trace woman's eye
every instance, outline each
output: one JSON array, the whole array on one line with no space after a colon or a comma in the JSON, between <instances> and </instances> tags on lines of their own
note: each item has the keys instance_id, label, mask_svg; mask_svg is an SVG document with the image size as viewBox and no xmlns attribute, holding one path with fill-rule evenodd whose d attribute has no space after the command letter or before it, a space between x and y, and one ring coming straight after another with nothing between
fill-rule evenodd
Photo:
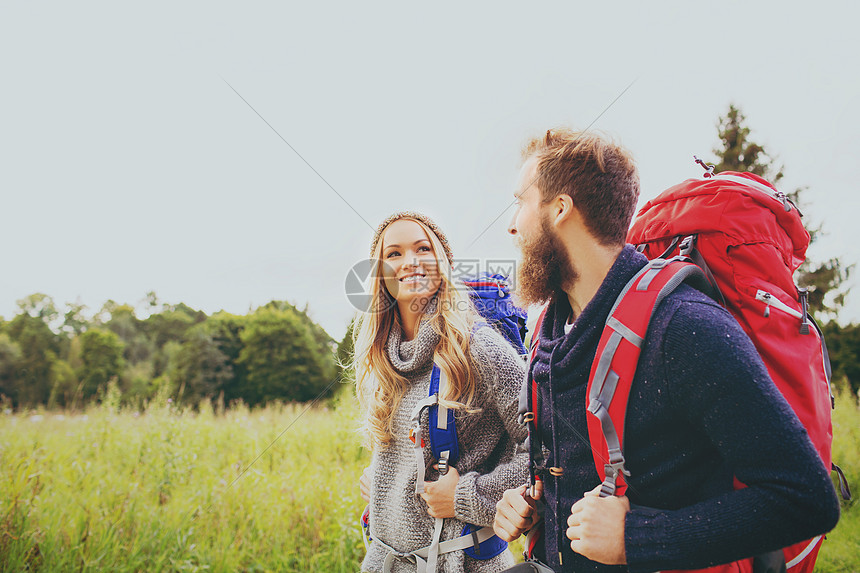
<instances>
[{"instance_id":1,"label":"woman's eye","mask_svg":"<svg viewBox=\"0 0 860 573\"><path fill-rule=\"evenodd\" d=\"M431 251L430 247L426 246L420 246L418 250L420 251L418 252L427 252Z\"/></svg>"},{"instance_id":2,"label":"woman's eye","mask_svg":"<svg viewBox=\"0 0 860 573\"><path fill-rule=\"evenodd\" d=\"M388 253L385 258L388 259L392 258L393 256L397 256L400 254L396 251L392 251Z\"/></svg>"}]
</instances>

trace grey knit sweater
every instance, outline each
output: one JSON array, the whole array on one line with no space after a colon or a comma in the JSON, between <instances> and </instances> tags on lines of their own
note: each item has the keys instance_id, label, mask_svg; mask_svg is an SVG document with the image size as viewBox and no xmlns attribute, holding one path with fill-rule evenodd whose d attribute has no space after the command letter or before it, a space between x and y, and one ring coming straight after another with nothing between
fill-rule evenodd
<instances>
[{"instance_id":1,"label":"grey knit sweater","mask_svg":"<svg viewBox=\"0 0 860 573\"><path fill-rule=\"evenodd\" d=\"M445 519L441 541L459 537L466 523L482 526L492 526L496 504L505 490L526 483L528 454L516 447L526 438L526 430L516 421L518 396L526 365L503 337L491 328L482 326L473 333L470 349L479 374L476 404L481 412L470 414L459 411L455 412L461 459L455 464L460 476L455 495L455 518ZM394 416L392 443L375 449L372 460L370 525L373 541L362 565L362 570L375 573L383 571L383 563L389 551L384 544L401 553L416 550L431 544L435 520L428 515L426 502L414 493L417 474L413 445L409 438L412 411L418 401L428 396L434 350L440 339L426 319L413 340L404 341L399 328L393 328L388 341L388 354L393 366L408 379L410 384ZM496 573L514 564L509 550L487 561L479 561L465 555L462 550L439 556L438 571ZM431 466L435 463L429 445L424 449L426 472L425 481L436 481L440 475ZM398 559L394 564L393 573L415 572L417 565ZM428 416L426 408L421 420L424 436L428 430Z\"/></svg>"}]
</instances>

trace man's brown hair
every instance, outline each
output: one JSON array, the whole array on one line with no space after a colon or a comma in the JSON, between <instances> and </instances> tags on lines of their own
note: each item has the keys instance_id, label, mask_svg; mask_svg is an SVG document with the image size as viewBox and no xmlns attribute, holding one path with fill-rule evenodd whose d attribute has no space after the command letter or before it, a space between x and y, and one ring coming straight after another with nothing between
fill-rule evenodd
<instances>
[{"instance_id":1,"label":"man's brown hair","mask_svg":"<svg viewBox=\"0 0 860 573\"><path fill-rule=\"evenodd\" d=\"M566 129L547 130L545 137L533 139L527 143L522 153L524 161L537 156L537 176L534 182L539 188L542 202L546 203L561 194L569 195L582 216L589 231L604 245L623 245L634 213L640 190L638 173L633 158L629 152L606 137L593 132L577 132Z\"/></svg>"}]
</instances>

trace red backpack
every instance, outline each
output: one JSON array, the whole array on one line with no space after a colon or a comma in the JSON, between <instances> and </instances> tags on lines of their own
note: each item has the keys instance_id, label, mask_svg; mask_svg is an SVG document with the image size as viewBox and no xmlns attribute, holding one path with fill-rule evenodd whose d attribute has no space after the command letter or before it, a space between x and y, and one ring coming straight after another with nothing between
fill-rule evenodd
<instances>
[{"instance_id":1,"label":"red backpack","mask_svg":"<svg viewBox=\"0 0 860 573\"><path fill-rule=\"evenodd\" d=\"M838 470L831 461L833 399L830 390L830 362L821 332L807 311L806 292L796 287L791 276L805 258L810 237L801 222L797 208L764 179L749 173L724 172L714 176L710 171L700 179L689 179L664 192L641 208L626 238L652 261L633 278L617 300L605 325L590 374L586 396L588 432L598 474L603 481L601 495L625 495L623 444L625 413L640 351L653 311L663 298L684 282L689 282L718 300L739 322L756 347L776 385L804 425L826 468ZM750 572L783 565L792 573L811 572L820 547L822 535L771 554L702 570L710 572ZM530 436L537 436L536 384L531 380L529 394L521 397L521 409L528 412ZM839 470L843 498L851 495ZM531 443L532 458L540 446ZM530 463L533 483L535 462ZM736 480L735 488L745 487Z\"/></svg>"},{"instance_id":2,"label":"red backpack","mask_svg":"<svg viewBox=\"0 0 860 573\"><path fill-rule=\"evenodd\" d=\"M803 225L797 208L780 192L763 179L751 173L726 172L714 175L709 171L700 179L690 179L668 189L640 210L628 234L628 240L650 259L664 259L677 251L693 260L703 271L721 303L737 320L753 342L776 385L804 425L826 468L830 471L832 437L831 414L833 403L830 387L830 364L822 333L808 313L805 289L797 289L792 275L804 260L810 237ZM812 572L822 536L783 549L786 569L793 573ZM708 571L753 570L752 560L715 567ZM634 310L639 316L654 307ZM663 272L662 281L669 280L669 273Z\"/></svg>"}]
</instances>

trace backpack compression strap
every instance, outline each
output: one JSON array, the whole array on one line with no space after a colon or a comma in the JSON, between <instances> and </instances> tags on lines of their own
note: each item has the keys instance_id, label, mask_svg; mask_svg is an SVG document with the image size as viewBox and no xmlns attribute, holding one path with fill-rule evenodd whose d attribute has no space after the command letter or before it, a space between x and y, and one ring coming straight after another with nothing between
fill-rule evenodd
<instances>
[{"instance_id":1,"label":"backpack compression strap","mask_svg":"<svg viewBox=\"0 0 860 573\"><path fill-rule=\"evenodd\" d=\"M626 469L623 453L624 424L630 390L653 311L665 297L686 280L702 282L705 278L700 268L687 260L677 257L669 260L654 259L630 280L622 291L609 314L597 349L597 353L591 369L586 396L588 434L597 472L603 482L599 496L624 495L628 486L623 478L630 475Z\"/></svg>"}]
</instances>

